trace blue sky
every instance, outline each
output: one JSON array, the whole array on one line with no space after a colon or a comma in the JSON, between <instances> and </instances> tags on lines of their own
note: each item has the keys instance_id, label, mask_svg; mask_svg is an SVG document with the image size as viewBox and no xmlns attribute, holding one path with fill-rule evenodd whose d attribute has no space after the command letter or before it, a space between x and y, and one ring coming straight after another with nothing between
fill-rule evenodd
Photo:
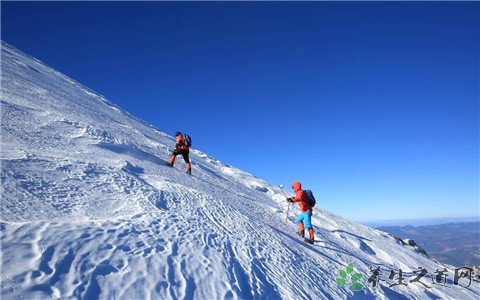
<instances>
[{"instance_id":1,"label":"blue sky","mask_svg":"<svg viewBox=\"0 0 480 300\"><path fill-rule=\"evenodd\" d=\"M2 2L2 40L54 67L163 131L173 135L176 130L190 133L197 149L273 183L289 186L292 181L299 180L316 194L319 205L354 220L409 219L479 215L479 104L480 2L360 2L287 2L220 2L183 3L179 2L52 2L46 3Z\"/></svg>"}]
</instances>

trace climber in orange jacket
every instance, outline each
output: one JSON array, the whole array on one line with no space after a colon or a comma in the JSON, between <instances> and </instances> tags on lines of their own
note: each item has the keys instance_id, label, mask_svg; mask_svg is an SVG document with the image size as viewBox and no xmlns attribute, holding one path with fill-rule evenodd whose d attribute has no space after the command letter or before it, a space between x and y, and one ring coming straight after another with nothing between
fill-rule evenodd
<instances>
[{"instance_id":1,"label":"climber in orange jacket","mask_svg":"<svg viewBox=\"0 0 480 300\"><path fill-rule=\"evenodd\" d=\"M305 236L305 229L307 229L309 233L309 239L306 238L304 240L312 245L314 242L314 232L311 221L312 212L312 208L309 203L307 197L306 193L302 189L300 182L295 182L292 184L292 188L297 196L289 198L286 200L292 203L297 202L302 213L297 218L296 222L299 226L299 230L297 233L300 237L304 238Z\"/></svg>"}]
</instances>

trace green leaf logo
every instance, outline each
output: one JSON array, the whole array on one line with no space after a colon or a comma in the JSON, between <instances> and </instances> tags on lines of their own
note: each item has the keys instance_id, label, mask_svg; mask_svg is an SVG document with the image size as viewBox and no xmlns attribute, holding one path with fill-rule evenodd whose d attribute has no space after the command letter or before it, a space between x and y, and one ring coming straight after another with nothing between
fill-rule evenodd
<instances>
[{"instance_id":1,"label":"green leaf logo","mask_svg":"<svg viewBox=\"0 0 480 300\"><path fill-rule=\"evenodd\" d=\"M363 283L358 282L362 279L362 274L360 273L354 272L354 268L353 264L349 264L346 268L345 270L339 270L339 275L341 276L336 279L336 281L338 286L345 286L348 284L352 290L357 291L361 291L364 287Z\"/></svg>"},{"instance_id":2,"label":"green leaf logo","mask_svg":"<svg viewBox=\"0 0 480 300\"><path fill-rule=\"evenodd\" d=\"M352 282L356 282L360 280L362 276L362 274L358 273L357 273L351 276L351 278Z\"/></svg>"},{"instance_id":3,"label":"green leaf logo","mask_svg":"<svg viewBox=\"0 0 480 300\"><path fill-rule=\"evenodd\" d=\"M355 290L356 291L360 291L365 287L360 283L357 282L351 285L351 289Z\"/></svg>"},{"instance_id":4,"label":"green leaf logo","mask_svg":"<svg viewBox=\"0 0 480 300\"><path fill-rule=\"evenodd\" d=\"M346 271L348 274L352 273L354 268L353 264L349 264L346 269Z\"/></svg>"}]
</instances>

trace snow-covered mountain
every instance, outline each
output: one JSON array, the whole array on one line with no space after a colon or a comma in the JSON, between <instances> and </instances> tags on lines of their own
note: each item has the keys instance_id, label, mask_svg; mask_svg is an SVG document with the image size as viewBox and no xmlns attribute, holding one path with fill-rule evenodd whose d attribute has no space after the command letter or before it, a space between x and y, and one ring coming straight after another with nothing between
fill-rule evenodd
<instances>
[{"instance_id":1,"label":"snow-covered mountain","mask_svg":"<svg viewBox=\"0 0 480 300\"><path fill-rule=\"evenodd\" d=\"M287 225L285 221L286 201L280 188L217 160L195 149L191 151L193 176L185 175L185 165L180 156L174 169L165 166L174 139L136 118L93 91L2 42L1 151L1 295L3 299L277 299L407 298L412 299L477 299L480 294L479 282L473 282L468 288L453 284L454 270L423 255L419 251L387 234L345 219L322 208L322 198L318 199L312 222L317 232L315 245L306 244L295 236L294 218L299 212L297 207L291 209ZM444 285L434 284L429 276L412 283L420 266L432 273L438 270L449 269L448 280ZM367 279L378 266L384 280L375 285ZM399 273L389 279L390 272L403 270L403 285L391 286L399 281ZM343 276L348 283L344 286L336 279ZM361 283L357 292L350 284ZM362 274L361 278L351 278L355 272ZM464 277L460 282L467 286L468 280Z\"/></svg>"}]
</instances>

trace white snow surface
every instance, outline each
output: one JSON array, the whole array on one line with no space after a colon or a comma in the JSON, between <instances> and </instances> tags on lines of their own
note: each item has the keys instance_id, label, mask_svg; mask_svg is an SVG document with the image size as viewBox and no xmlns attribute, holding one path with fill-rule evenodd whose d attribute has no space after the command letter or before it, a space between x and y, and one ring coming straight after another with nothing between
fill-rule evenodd
<instances>
[{"instance_id":1,"label":"white snow surface","mask_svg":"<svg viewBox=\"0 0 480 300\"><path fill-rule=\"evenodd\" d=\"M183 159L179 156L174 169L164 165L174 145L173 138L129 114L103 97L37 60L2 42L1 57L2 86L1 105L1 299L344 299L348 298L369 299L478 299L480 292L478 283L473 282L470 287L430 285L429 290L416 282L396 288L381 282L376 288L367 282L371 267L380 266L387 278L391 270L402 270L410 275L421 265L431 273L446 266L420 254L387 234L345 219L322 208L322 199L318 198L313 217L316 239L314 246L307 244L295 236L295 218L299 213L298 207L293 205L286 225L285 221L286 201L279 187L219 161L195 149L190 150L194 176L186 175ZM363 276L364 290L355 292L347 286L339 287L336 281L339 271L351 263Z\"/></svg>"}]
</instances>

